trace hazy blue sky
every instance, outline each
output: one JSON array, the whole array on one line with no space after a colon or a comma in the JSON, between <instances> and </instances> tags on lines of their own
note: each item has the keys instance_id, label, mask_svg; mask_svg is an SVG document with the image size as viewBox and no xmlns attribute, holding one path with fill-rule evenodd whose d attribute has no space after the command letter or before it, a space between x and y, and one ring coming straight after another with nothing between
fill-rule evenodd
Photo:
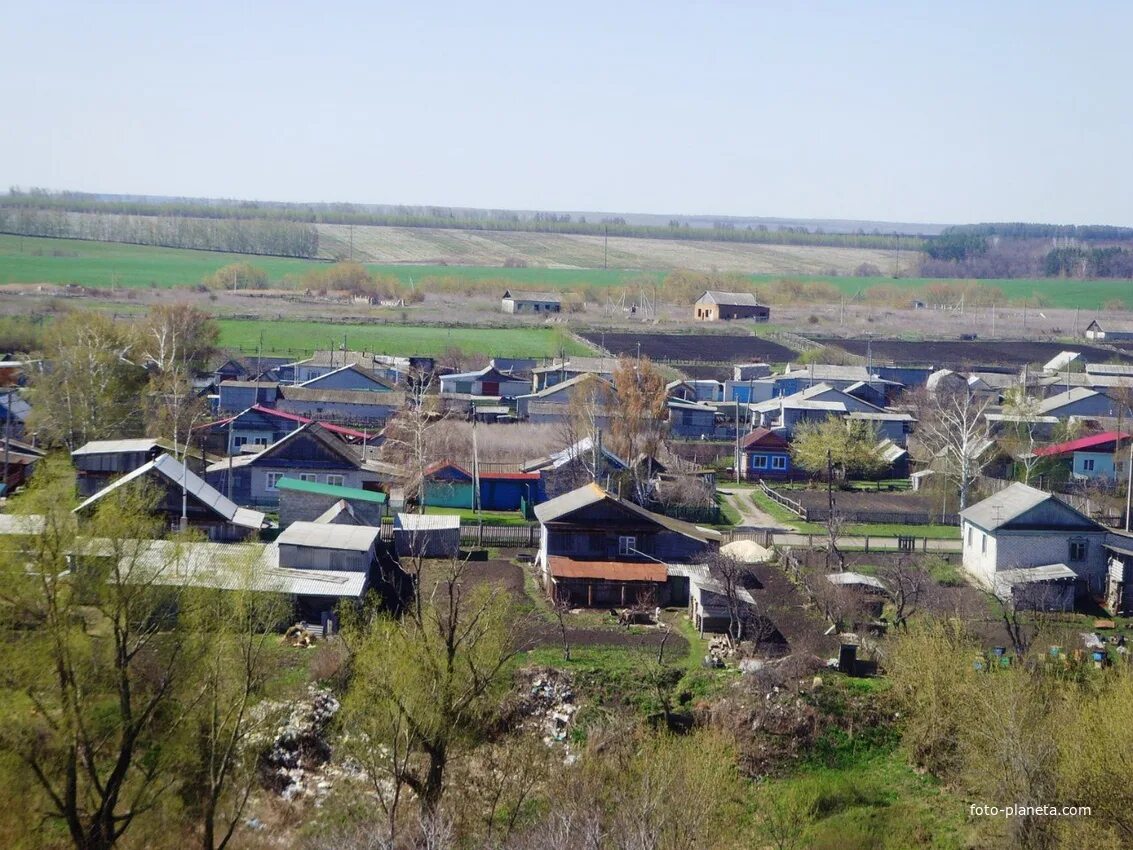
<instances>
[{"instance_id":1,"label":"hazy blue sky","mask_svg":"<svg viewBox=\"0 0 1133 850\"><path fill-rule=\"evenodd\" d=\"M824 3L517 2L387 3L59 3L6 1L0 21L0 184L129 193L553 209L853 218L937 222L1020 220L1133 225L1133 48L1133 3L892 2Z\"/></svg>"}]
</instances>

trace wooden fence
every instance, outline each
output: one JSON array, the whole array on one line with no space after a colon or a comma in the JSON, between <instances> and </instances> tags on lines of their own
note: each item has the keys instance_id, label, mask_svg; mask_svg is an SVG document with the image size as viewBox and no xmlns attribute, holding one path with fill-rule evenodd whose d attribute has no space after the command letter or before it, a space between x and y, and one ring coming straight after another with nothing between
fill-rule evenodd
<instances>
[{"instance_id":1,"label":"wooden fence","mask_svg":"<svg viewBox=\"0 0 1133 850\"><path fill-rule=\"evenodd\" d=\"M804 520L807 519L807 512L800 502L789 498L779 493L767 485L761 478L758 483L763 493L774 501L790 510Z\"/></svg>"}]
</instances>

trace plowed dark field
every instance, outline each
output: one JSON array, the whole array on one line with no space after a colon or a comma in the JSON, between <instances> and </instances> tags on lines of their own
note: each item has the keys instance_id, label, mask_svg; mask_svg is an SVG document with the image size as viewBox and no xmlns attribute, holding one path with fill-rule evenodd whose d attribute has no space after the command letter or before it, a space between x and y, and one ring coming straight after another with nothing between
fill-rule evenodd
<instances>
[{"instance_id":1,"label":"plowed dark field","mask_svg":"<svg viewBox=\"0 0 1133 850\"><path fill-rule=\"evenodd\" d=\"M612 353L632 355L637 354L637 344L641 344L641 353L654 360L666 360L738 363L753 362L782 363L793 359L797 352L781 344L758 337L718 334L600 333L588 332L580 335L592 344L603 346Z\"/></svg>"},{"instance_id":2,"label":"plowed dark field","mask_svg":"<svg viewBox=\"0 0 1133 850\"><path fill-rule=\"evenodd\" d=\"M1090 362L1106 362L1117 359L1133 363L1133 355L1120 353L1092 346L1069 343L1014 340L987 341L935 340L927 341L844 339L814 339L819 343L864 357L871 348L875 364L892 363L898 365L930 365L938 368L971 369L986 366L1020 367L1027 364L1044 364L1064 350L1080 351Z\"/></svg>"}]
</instances>

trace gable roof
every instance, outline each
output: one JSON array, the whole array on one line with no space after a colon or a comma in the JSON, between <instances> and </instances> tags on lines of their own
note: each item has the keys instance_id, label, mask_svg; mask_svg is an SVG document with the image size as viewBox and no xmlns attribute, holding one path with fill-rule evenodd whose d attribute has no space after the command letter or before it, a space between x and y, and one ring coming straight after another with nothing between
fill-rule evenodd
<instances>
[{"instance_id":1,"label":"gable roof","mask_svg":"<svg viewBox=\"0 0 1133 850\"><path fill-rule=\"evenodd\" d=\"M1101 433L1043 447L1035 450L1035 456L1042 457L1055 456L1093 449L1109 444L1117 444L1129 439L1129 435L1118 431L1108 431Z\"/></svg>"},{"instance_id":2,"label":"gable roof","mask_svg":"<svg viewBox=\"0 0 1133 850\"><path fill-rule=\"evenodd\" d=\"M507 289L501 298L522 301L533 301L561 303L561 296L558 292L542 291L526 291L511 289Z\"/></svg>"},{"instance_id":3,"label":"gable roof","mask_svg":"<svg viewBox=\"0 0 1133 850\"><path fill-rule=\"evenodd\" d=\"M114 491L151 473L156 473L169 483L178 487L184 486L187 493L197 502L232 524L257 530L263 527L265 518L263 513L238 506L170 455L162 454L153 460L122 476L81 503L73 512L80 513Z\"/></svg>"},{"instance_id":4,"label":"gable roof","mask_svg":"<svg viewBox=\"0 0 1133 850\"><path fill-rule=\"evenodd\" d=\"M586 453L593 451L594 441L590 436L586 436L570 446L553 453L543 458L526 463L522 471L527 472L549 467L553 469L557 469L570 463ZM602 455L606 460L623 469L628 468L628 463L615 454L603 444L601 448Z\"/></svg>"},{"instance_id":5,"label":"gable roof","mask_svg":"<svg viewBox=\"0 0 1133 850\"><path fill-rule=\"evenodd\" d=\"M238 458L220 460L207 467L206 472L223 471L231 466L242 466L253 465L265 459L270 459L284 451L289 444L305 435L314 438L330 452L340 457L346 465L361 469L362 461L358 449L329 434L327 429L321 422L310 422L292 431L276 442L256 453Z\"/></svg>"},{"instance_id":6,"label":"gable roof","mask_svg":"<svg viewBox=\"0 0 1133 850\"><path fill-rule=\"evenodd\" d=\"M524 395L518 398L531 399L542 399L564 391L571 390L590 381L596 381L612 390L614 384L597 372L582 372L568 379L544 388L538 392Z\"/></svg>"},{"instance_id":7,"label":"gable roof","mask_svg":"<svg viewBox=\"0 0 1133 850\"><path fill-rule=\"evenodd\" d=\"M379 528L368 526L333 524L305 521L297 521L288 526L277 538L276 543L280 545L288 545L312 548L362 552L368 551L374 544L381 532Z\"/></svg>"},{"instance_id":8,"label":"gable roof","mask_svg":"<svg viewBox=\"0 0 1133 850\"><path fill-rule=\"evenodd\" d=\"M700 297L696 299L696 303L713 303L723 306L761 306L753 293L716 291L706 290Z\"/></svg>"},{"instance_id":9,"label":"gable roof","mask_svg":"<svg viewBox=\"0 0 1133 850\"><path fill-rule=\"evenodd\" d=\"M297 423L301 425L307 425L316 421L304 416L283 411L259 403L233 416L210 423L197 426L198 429L212 429L224 426L236 421L250 412ZM346 438L361 440L367 439L373 439L378 435L330 423L319 421L318 423L321 428Z\"/></svg>"},{"instance_id":10,"label":"gable roof","mask_svg":"<svg viewBox=\"0 0 1133 850\"><path fill-rule=\"evenodd\" d=\"M789 447L788 441L780 434L765 427L755 429L743 438L741 445L742 449L758 448L782 450L786 451Z\"/></svg>"},{"instance_id":11,"label":"gable roof","mask_svg":"<svg viewBox=\"0 0 1133 850\"><path fill-rule=\"evenodd\" d=\"M997 493L961 511L959 516L986 531L994 531L1016 520L1045 502L1052 501L1066 511L1081 519L1083 523L1101 529L1100 525L1050 493L1038 489L1022 483L1016 482Z\"/></svg>"},{"instance_id":12,"label":"gable roof","mask_svg":"<svg viewBox=\"0 0 1133 850\"><path fill-rule=\"evenodd\" d=\"M620 498L605 490L595 481L535 506L535 516L542 524L559 521L586 507L608 501L646 520L687 537L704 542L721 539L719 532L649 511L629 501Z\"/></svg>"},{"instance_id":13,"label":"gable roof","mask_svg":"<svg viewBox=\"0 0 1133 850\"><path fill-rule=\"evenodd\" d=\"M472 473L460 465L450 461L444 460L435 462L424 468L424 474L426 477L433 476L440 472L447 470L451 470L452 474L446 477L462 480L472 481L473 477Z\"/></svg>"},{"instance_id":14,"label":"gable roof","mask_svg":"<svg viewBox=\"0 0 1133 850\"><path fill-rule=\"evenodd\" d=\"M306 402L334 404L349 404L383 408L400 407L404 400L402 393L390 391L379 391L360 389L336 389L305 384L292 386L281 386L279 392L283 399L298 402Z\"/></svg>"},{"instance_id":15,"label":"gable roof","mask_svg":"<svg viewBox=\"0 0 1133 850\"><path fill-rule=\"evenodd\" d=\"M333 376L345 373L352 373L381 388L377 391L387 391L395 388L392 383L369 370L360 366L355 361L308 380L296 386L303 387L312 387Z\"/></svg>"},{"instance_id":16,"label":"gable roof","mask_svg":"<svg viewBox=\"0 0 1133 850\"><path fill-rule=\"evenodd\" d=\"M1083 387L1074 387L1068 391L1051 396L1041 401L1037 408L1040 415L1046 414L1053 410L1057 410L1065 406L1097 396L1103 395L1095 390Z\"/></svg>"}]
</instances>

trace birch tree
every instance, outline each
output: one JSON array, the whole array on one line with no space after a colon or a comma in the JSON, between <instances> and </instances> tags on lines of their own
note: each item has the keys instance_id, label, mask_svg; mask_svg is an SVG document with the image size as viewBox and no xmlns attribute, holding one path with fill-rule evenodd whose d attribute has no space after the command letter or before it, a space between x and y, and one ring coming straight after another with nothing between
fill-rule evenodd
<instances>
[{"instance_id":1,"label":"birch tree","mask_svg":"<svg viewBox=\"0 0 1133 850\"><path fill-rule=\"evenodd\" d=\"M990 431L985 415L991 403L990 397L978 398L966 388L953 391L922 392L919 397L917 438L932 460L940 464L942 472L957 485L959 492L959 506L962 511L968 504L969 493L973 482L990 462Z\"/></svg>"}]
</instances>

